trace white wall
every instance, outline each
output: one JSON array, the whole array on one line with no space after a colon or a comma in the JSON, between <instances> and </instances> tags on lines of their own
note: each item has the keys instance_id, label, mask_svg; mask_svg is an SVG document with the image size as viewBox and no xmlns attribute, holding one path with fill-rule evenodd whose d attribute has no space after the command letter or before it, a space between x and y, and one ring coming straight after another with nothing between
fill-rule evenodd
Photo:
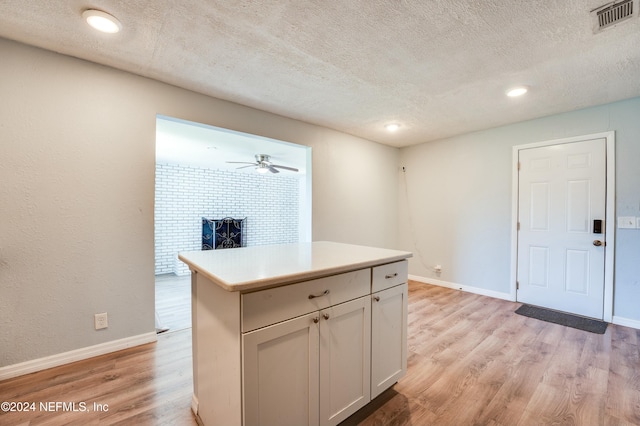
<instances>
[{"instance_id":1,"label":"white wall","mask_svg":"<svg viewBox=\"0 0 640 426\"><path fill-rule=\"evenodd\" d=\"M401 149L400 162L406 169L399 182L400 230L399 247L414 252L414 258L410 260L410 275L477 288L479 292L508 294L510 290L510 254L512 158L512 147L516 145L615 130L616 142L616 216L640 216L640 97L615 103L548 117ZM640 310L637 302L640 298L640 230L623 230L616 232L614 322L640 321ZM437 264L442 264L442 275L437 275L431 268Z\"/></svg>"},{"instance_id":2,"label":"white wall","mask_svg":"<svg viewBox=\"0 0 640 426\"><path fill-rule=\"evenodd\" d=\"M0 92L3 96L0 105L0 276L0 367L154 331L154 183L156 114L160 114L305 145L312 147L313 163L313 239L395 248L397 215L396 204L398 150L349 135L212 98L116 70L0 39ZM93 313L109 312L109 329L93 331Z\"/></svg>"},{"instance_id":3,"label":"white wall","mask_svg":"<svg viewBox=\"0 0 640 426\"><path fill-rule=\"evenodd\" d=\"M177 259L178 251L202 250L202 229L201 218L220 219L227 217L245 218L245 246L299 242L299 198L300 180L306 180L304 176L281 173L274 175L210 169L172 164L157 163L156 168L155 205L155 274L173 273L179 275L189 275L189 267Z\"/></svg>"}]
</instances>

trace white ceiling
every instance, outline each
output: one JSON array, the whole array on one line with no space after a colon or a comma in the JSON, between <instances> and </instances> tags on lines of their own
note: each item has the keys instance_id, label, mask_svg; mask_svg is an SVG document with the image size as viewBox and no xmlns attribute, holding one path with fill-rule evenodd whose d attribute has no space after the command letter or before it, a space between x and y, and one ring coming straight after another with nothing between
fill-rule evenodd
<instances>
[{"instance_id":1,"label":"white ceiling","mask_svg":"<svg viewBox=\"0 0 640 426\"><path fill-rule=\"evenodd\" d=\"M246 166L245 164L231 164L226 162L256 162L255 154L269 154L272 164L298 168L298 172L281 169L277 176L304 176L307 172L307 155L310 148L294 144L228 130L160 116L157 120L156 131L156 162L161 163L180 164L186 166L202 168L229 170L236 170L249 173L255 173L255 167L238 168Z\"/></svg>"},{"instance_id":2,"label":"white ceiling","mask_svg":"<svg viewBox=\"0 0 640 426\"><path fill-rule=\"evenodd\" d=\"M276 0L267 1L243 0L49 0L45 1L1 0L0 5L0 36L120 69L220 98L334 129L393 146L405 146L543 116L640 96L640 19L636 18L594 35L589 11L604 4L606 0ZM123 31L113 36L96 33L81 20L81 12L91 6L113 14L123 23ZM505 89L514 84L530 85L530 94L513 100L504 96ZM399 131L390 135L382 126L393 120L403 125Z\"/></svg>"}]
</instances>

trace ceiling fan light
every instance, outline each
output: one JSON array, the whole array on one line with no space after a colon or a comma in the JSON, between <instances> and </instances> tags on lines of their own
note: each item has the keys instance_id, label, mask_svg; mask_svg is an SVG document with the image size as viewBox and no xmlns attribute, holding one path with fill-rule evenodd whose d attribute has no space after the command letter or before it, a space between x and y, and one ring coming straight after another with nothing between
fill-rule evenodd
<instances>
[{"instance_id":1,"label":"ceiling fan light","mask_svg":"<svg viewBox=\"0 0 640 426\"><path fill-rule=\"evenodd\" d=\"M266 165L261 163L257 168L256 166L256 171L261 174L264 174L268 172L269 170L269 169Z\"/></svg>"},{"instance_id":2,"label":"ceiling fan light","mask_svg":"<svg viewBox=\"0 0 640 426\"><path fill-rule=\"evenodd\" d=\"M122 29L122 25L117 18L107 13L98 10L90 9L89 10L85 10L82 14L83 19L92 27L97 30L106 33L118 33Z\"/></svg>"}]
</instances>

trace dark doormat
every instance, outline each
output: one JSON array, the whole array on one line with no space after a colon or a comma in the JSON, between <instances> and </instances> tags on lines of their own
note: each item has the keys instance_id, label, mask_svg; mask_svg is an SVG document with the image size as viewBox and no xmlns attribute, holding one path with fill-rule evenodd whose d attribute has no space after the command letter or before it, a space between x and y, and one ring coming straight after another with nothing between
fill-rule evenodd
<instances>
[{"instance_id":1,"label":"dark doormat","mask_svg":"<svg viewBox=\"0 0 640 426\"><path fill-rule=\"evenodd\" d=\"M514 312L517 314L545 321L582 330L598 334L604 334L608 325L606 322L551 310L528 305L523 305Z\"/></svg>"}]
</instances>

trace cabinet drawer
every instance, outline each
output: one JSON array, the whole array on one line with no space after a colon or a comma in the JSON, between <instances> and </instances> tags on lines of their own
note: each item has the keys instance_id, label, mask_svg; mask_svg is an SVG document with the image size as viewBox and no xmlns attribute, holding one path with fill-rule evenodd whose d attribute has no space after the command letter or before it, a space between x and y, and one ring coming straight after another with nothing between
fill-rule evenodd
<instances>
[{"instance_id":1,"label":"cabinet drawer","mask_svg":"<svg viewBox=\"0 0 640 426\"><path fill-rule=\"evenodd\" d=\"M315 311L369 294L370 294L371 268L360 270L332 276L264 290L242 295L242 332L246 332Z\"/></svg>"},{"instance_id":2,"label":"cabinet drawer","mask_svg":"<svg viewBox=\"0 0 640 426\"><path fill-rule=\"evenodd\" d=\"M408 261L406 260L379 266L373 268L372 287L372 292L375 292L390 288L400 284L406 283L408 279Z\"/></svg>"}]
</instances>

